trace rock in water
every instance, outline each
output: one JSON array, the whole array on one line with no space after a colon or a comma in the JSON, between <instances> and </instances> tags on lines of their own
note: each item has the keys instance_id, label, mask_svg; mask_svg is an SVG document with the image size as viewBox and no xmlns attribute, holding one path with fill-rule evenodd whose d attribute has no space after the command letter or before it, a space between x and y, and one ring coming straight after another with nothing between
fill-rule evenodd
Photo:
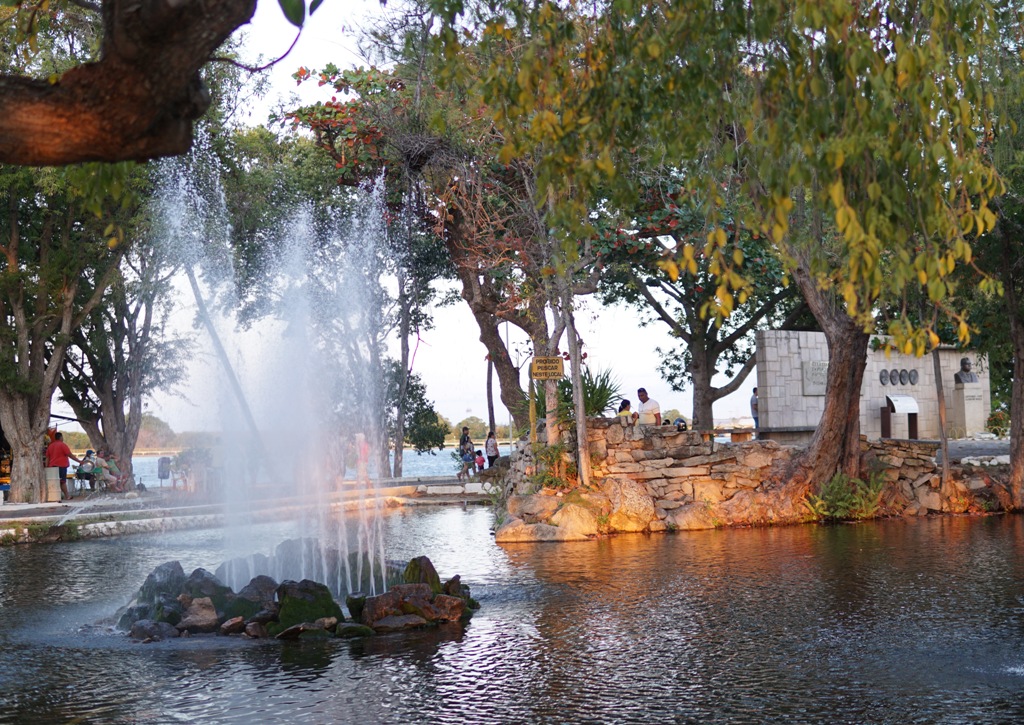
<instances>
[{"instance_id":1,"label":"rock in water","mask_svg":"<svg viewBox=\"0 0 1024 725\"><path fill-rule=\"evenodd\" d=\"M442 591L440 579L433 564L427 556L420 556L412 559L406 567L403 576L404 582L408 584L424 583L429 585L432 593L439 593Z\"/></svg>"},{"instance_id":2,"label":"rock in water","mask_svg":"<svg viewBox=\"0 0 1024 725\"><path fill-rule=\"evenodd\" d=\"M346 605L354 622L361 621L363 609L367 598L365 594L361 592L355 592L346 596Z\"/></svg>"},{"instance_id":3,"label":"rock in water","mask_svg":"<svg viewBox=\"0 0 1024 725\"><path fill-rule=\"evenodd\" d=\"M246 627L245 619L241 616L237 616L227 620L220 627L219 634L224 635L229 635L242 633Z\"/></svg>"},{"instance_id":4,"label":"rock in water","mask_svg":"<svg viewBox=\"0 0 1024 725\"><path fill-rule=\"evenodd\" d=\"M177 630L187 631L193 634L214 632L219 628L220 622L213 601L208 597L199 597L192 601L183 618L177 625Z\"/></svg>"},{"instance_id":5,"label":"rock in water","mask_svg":"<svg viewBox=\"0 0 1024 725\"><path fill-rule=\"evenodd\" d=\"M134 639L139 641L150 640L160 640L180 637L178 629L174 626L165 622L157 622L150 620L143 619L136 622L131 626L130 636Z\"/></svg>"},{"instance_id":6,"label":"rock in water","mask_svg":"<svg viewBox=\"0 0 1024 725\"><path fill-rule=\"evenodd\" d=\"M275 595L279 584L272 578L265 575L260 575L255 577L229 602L225 605L224 612L225 617L244 616L248 621L262 611L270 609L276 609Z\"/></svg>"},{"instance_id":7,"label":"rock in water","mask_svg":"<svg viewBox=\"0 0 1024 725\"><path fill-rule=\"evenodd\" d=\"M268 627L270 634L275 635L294 625L327 617L334 617L339 621L344 621L344 616L339 605L334 600L329 589L323 584L309 580L302 580L301 582L285 581L278 587L277 594L279 606L279 622Z\"/></svg>"},{"instance_id":8,"label":"rock in water","mask_svg":"<svg viewBox=\"0 0 1024 725\"><path fill-rule=\"evenodd\" d=\"M269 634L264 624L257 622L250 622L245 625L245 634L252 638L267 638Z\"/></svg>"},{"instance_id":9,"label":"rock in water","mask_svg":"<svg viewBox=\"0 0 1024 725\"><path fill-rule=\"evenodd\" d=\"M226 607L235 597L233 590L218 579L213 574L202 568L196 568L181 587L181 592L189 595L194 598L206 597L210 599L218 612L224 612Z\"/></svg>"}]
</instances>

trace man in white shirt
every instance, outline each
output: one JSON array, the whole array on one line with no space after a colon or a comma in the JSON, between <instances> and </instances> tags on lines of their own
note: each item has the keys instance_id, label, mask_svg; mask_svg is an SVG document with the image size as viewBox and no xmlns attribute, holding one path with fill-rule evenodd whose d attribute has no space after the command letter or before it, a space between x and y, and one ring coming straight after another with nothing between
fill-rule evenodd
<instances>
[{"instance_id":1,"label":"man in white shirt","mask_svg":"<svg viewBox=\"0 0 1024 725\"><path fill-rule=\"evenodd\" d=\"M660 407L657 401L649 398L644 388L639 388L637 392L640 403L636 411L633 415L634 421L642 425L661 425L661 418Z\"/></svg>"}]
</instances>

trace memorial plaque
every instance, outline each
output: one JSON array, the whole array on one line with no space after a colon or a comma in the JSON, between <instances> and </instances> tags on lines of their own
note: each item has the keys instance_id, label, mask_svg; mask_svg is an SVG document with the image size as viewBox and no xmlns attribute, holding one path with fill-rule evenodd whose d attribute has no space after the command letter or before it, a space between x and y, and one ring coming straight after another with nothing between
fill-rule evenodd
<instances>
[{"instance_id":1,"label":"memorial plaque","mask_svg":"<svg viewBox=\"0 0 1024 725\"><path fill-rule=\"evenodd\" d=\"M915 385L918 383L919 377L918 371L915 369L909 370L909 382L911 385Z\"/></svg>"},{"instance_id":2,"label":"memorial plaque","mask_svg":"<svg viewBox=\"0 0 1024 725\"><path fill-rule=\"evenodd\" d=\"M560 379L564 375L563 368L563 357L535 357L532 362L531 367L531 375L534 380Z\"/></svg>"},{"instance_id":3,"label":"memorial plaque","mask_svg":"<svg viewBox=\"0 0 1024 725\"><path fill-rule=\"evenodd\" d=\"M890 384L895 385L899 384L899 370L893 369L889 371Z\"/></svg>"},{"instance_id":4,"label":"memorial plaque","mask_svg":"<svg viewBox=\"0 0 1024 725\"><path fill-rule=\"evenodd\" d=\"M826 390L828 363L823 361L808 361L802 363L802 394L805 396L824 396Z\"/></svg>"},{"instance_id":5,"label":"memorial plaque","mask_svg":"<svg viewBox=\"0 0 1024 725\"><path fill-rule=\"evenodd\" d=\"M909 381L909 373L906 369L900 370L900 383L903 385L907 385Z\"/></svg>"},{"instance_id":6,"label":"memorial plaque","mask_svg":"<svg viewBox=\"0 0 1024 725\"><path fill-rule=\"evenodd\" d=\"M880 371L879 378L882 385L884 386L889 384L889 376L888 371L883 369L884 370Z\"/></svg>"}]
</instances>

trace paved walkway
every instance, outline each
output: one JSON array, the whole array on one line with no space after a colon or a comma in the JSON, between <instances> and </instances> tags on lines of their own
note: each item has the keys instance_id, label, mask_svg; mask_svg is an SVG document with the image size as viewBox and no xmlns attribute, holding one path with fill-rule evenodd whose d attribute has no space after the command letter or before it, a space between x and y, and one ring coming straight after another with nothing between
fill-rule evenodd
<instances>
[{"instance_id":1,"label":"paved walkway","mask_svg":"<svg viewBox=\"0 0 1024 725\"><path fill-rule=\"evenodd\" d=\"M156 517L187 516L208 516L222 513L223 504L203 496L166 488L151 488L143 492L129 494L96 492L78 496L68 501L30 504L14 504L7 502L0 506L0 520L15 521L23 519L60 519L71 513L72 520L91 520L145 512L144 515ZM452 476L391 479L379 480L375 488L378 496L413 503L443 504L488 501L490 497L476 489L466 492L473 486L465 484L479 484L479 478L463 483ZM254 498L255 509L272 510L302 505L302 501L288 501L286 505L272 496ZM332 501L350 500L355 494L342 490L332 495Z\"/></svg>"},{"instance_id":2,"label":"paved walkway","mask_svg":"<svg viewBox=\"0 0 1024 725\"><path fill-rule=\"evenodd\" d=\"M1008 455L1010 451L1010 441L1006 439L984 440L964 439L949 441L950 461L956 463L968 457ZM936 456L937 461L941 462L942 452L940 448Z\"/></svg>"}]
</instances>

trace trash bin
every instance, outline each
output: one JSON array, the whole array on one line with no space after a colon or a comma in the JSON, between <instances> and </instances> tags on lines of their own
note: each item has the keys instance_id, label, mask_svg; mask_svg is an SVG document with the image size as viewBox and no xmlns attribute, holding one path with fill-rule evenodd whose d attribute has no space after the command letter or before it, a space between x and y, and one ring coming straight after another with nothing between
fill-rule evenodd
<instances>
[{"instance_id":1,"label":"trash bin","mask_svg":"<svg viewBox=\"0 0 1024 725\"><path fill-rule=\"evenodd\" d=\"M61 494L59 472L59 468L55 467L46 467L45 486L43 496L43 502L61 502Z\"/></svg>"},{"instance_id":2,"label":"trash bin","mask_svg":"<svg viewBox=\"0 0 1024 725\"><path fill-rule=\"evenodd\" d=\"M171 458L166 456L158 458L158 478L162 481L169 479L171 476Z\"/></svg>"}]
</instances>

